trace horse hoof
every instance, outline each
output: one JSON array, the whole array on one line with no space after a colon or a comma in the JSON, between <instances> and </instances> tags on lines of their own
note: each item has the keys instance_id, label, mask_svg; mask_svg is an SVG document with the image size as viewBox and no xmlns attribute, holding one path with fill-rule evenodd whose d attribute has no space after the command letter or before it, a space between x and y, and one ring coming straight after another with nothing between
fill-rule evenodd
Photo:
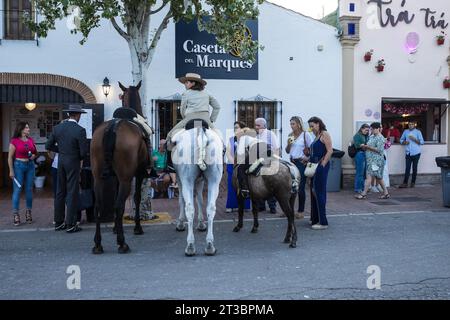
<instances>
[{"instance_id":1,"label":"horse hoof","mask_svg":"<svg viewBox=\"0 0 450 320\"><path fill-rule=\"evenodd\" d=\"M144 234L144 232L141 226L137 227L135 227L134 230L134 235L140 235Z\"/></svg>"},{"instance_id":2,"label":"horse hoof","mask_svg":"<svg viewBox=\"0 0 450 320\"><path fill-rule=\"evenodd\" d=\"M128 245L127 244L123 244L125 245L119 246L118 251L119 254L124 254L130 252L130 249Z\"/></svg>"},{"instance_id":3,"label":"horse hoof","mask_svg":"<svg viewBox=\"0 0 450 320\"><path fill-rule=\"evenodd\" d=\"M177 223L176 227L176 231L181 232L185 231L185 227L184 223Z\"/></svg>"},{"instance_id":4,"label":"horse hoof","mask_svg":"<svg viewBox=\"0 0 450 320\"><path fill-rule=\"evenodd\" d=\"M253 227L251 231L251 233L257 233L258 231L258 229L254 227Z\"/></svg>"},{"instance_id":5,"label":"horse hoof","mask_svg":"<svg viewBox=\"0 0 450 320\"><path fill-rule=\"evenodd\" d=\"M211 243L208 243L206 248L205 249L205 255L209 256L213 256L215 255L217 250L216 249L213 244L213 243L209 242Z\"/></svg>"},{"instance_id":6,"label":"horse hoof","mask_svg":"<svg viewBox=\"0 0 450 320\"><path fill-rule=\"evenodd\" d=\"M291 243L289 246L289 248L296 248L297 247L296 243Z\"/></svg>"},{"instance_id":7,"label":"horse hoof","mask_svg":"<svg viewBox=\"0 0 450 320\"><path fill-rule=\"evenodd\" d=\"M239 232L241 228L242 227L236 226L233 230L233 232Z\"/></svg>"},{"instance_id":8,"label":"horse hoof","mask_svg":"<svg viewBox=\"0 0 450 320\"><path fill-rule=\"evenodd\" d=\"M92 253L95 254L100 254L104 253L103 247L101 245L99 246L94 246L92 249Z\"/></svg>"},{"instance_id":9,"label":"horse hoof","mask_svg":"<svg viewBox=\"0 0 450 320\"><path fill-rule=\"evenodd\" d=\"M195 249L194 244L190 244L186 247L185 251L185 255L188 256L194 256L196 253Z\"/></svg>"},{"instance_id":10,"label":"horse hoof","mask_svg":"<svg viewBox=\"0 0 450 320\"><path fill-rule=\"evenodd\" d=\"M197 229L199 232L205 232L207 230L207 226L203 223L199 223L201 224L198 224Z\"/></svg>"}]
</instances>

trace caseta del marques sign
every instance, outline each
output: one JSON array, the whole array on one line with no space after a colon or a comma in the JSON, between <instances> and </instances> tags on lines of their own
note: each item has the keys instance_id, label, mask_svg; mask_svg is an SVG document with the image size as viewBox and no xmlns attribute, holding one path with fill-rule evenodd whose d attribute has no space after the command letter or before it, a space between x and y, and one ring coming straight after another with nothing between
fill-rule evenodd
<instances>
[{"instance_id":1,"label":"caseta del marques sign","mask_svg":"<svg viewBox=\"0 0 450 320\"><path fill-rule=\"evenodd\" d=\"M368 5L374 4L377 8L377 15L379 24L383 27L391 26L394 27L401 22L408 24L411 24L419 14L423 15L424 22L426 27L436 29L438 28L445 29L450 25L446 20L445 13L428 7L421 8L416 12L411 12L407 10L400 11L399 13L394 14L390 6L393 2L393 0L367 0ZM404 8L408 5L407 0L397 0L397 2L401 2L401 8ZM420 1L424 3L428 4L433 1ZM449 1L450 6L450 0Z\"/></svg>"},{"instance_id":2,"label":"caseta del marques sign","mask_svg":"<svg viewBox=\"0 0 450 320\"><path fill-rule=\"evenodd\" d=\"M229 52L225 51L224 48L218 45L214 36L205 31L200 32L197 27L197 21L193 21L188 23L181 21L176 24L176 33L175 37L176 47L176 77L178 78L189 72L199 73L204 79L233 79L258 80L258 55L254 63L241 59L238 49L233 49ZM244 36L250 37L254 40L258 40L258 28L257 21L253 20L246 23L247 29Z\"/></svg>"}]
</instances>

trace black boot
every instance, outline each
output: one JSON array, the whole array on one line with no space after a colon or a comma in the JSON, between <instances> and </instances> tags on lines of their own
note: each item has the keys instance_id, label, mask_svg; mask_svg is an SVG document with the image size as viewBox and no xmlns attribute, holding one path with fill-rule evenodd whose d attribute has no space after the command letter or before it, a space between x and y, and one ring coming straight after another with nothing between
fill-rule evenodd
<instances>
[{"instance_id":1,"label":"black boot","mask_svg":"<svg viewBox=\"0 0 450 320\"><path fill-rule=\"evenodd\" d=\"M238 166L238 176L237 174L238 179L239 189L240 195L245 199L249 198L250 194L248 184L248 178L246 172L248 169L248 165L242 165L242 164Z\"/></svg>"},{"instance_id":2,"label":"black boot","mask_svg":"<svg viewBox=\"0 0 450 320\"><path fill-rule=\"evenodd\" d=\"M170 173L174 173L176 172L173 164L171 155L171 151L167 150L166 152L167 156L167 165L166 163L167 168L167 172Z\"/></svg>"}]
</instances>

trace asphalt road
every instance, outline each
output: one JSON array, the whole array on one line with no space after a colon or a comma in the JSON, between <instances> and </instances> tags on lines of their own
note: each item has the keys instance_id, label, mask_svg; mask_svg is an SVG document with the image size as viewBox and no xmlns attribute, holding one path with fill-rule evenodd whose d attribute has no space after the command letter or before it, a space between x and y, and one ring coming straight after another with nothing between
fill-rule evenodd
<instances>
[{"instance_id":1,"label":"asphalt road","mask_svg":"<svg viewBox=\"0 0 450 320\"><path fill-rule=\"evenodd\" d=\"M283 219L260 221L259 234L250 234L251 221L246 221L240 233L232 233L234 222L221 222L214 225L217 255L212 257L202 255L206 234L196 232L197 257L184 257L186 233L177 233L173 225L154 225L144 227L145 235L139 236L132 235L132 228L126 228L126 238L132 252L124 255L118 254L111 228L103 228L104 255L91 255L94 230L89 228L77 234L49 231L0 232L0 299L236 299L432 299L450 299L450 215L446 213L421 213L329 216L330 229L323 231L309 230L308 220L297 221L299 239L297 248L291 249L282 242L287 222ZM376 284L378 279L382 289L368 290L367 279L378 275L367 273L369 265L380 271L380 277L369 283ZM69 266L79 266L80 281L67 285L77 274L66 273Z\"/></svg>"}]
</instances>

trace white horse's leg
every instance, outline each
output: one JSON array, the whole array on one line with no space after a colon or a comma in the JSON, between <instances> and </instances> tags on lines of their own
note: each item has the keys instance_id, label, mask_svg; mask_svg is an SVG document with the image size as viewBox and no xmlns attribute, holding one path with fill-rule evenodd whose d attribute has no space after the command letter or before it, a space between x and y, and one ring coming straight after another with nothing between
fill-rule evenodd
<instances>
[{"instance_id":1,"label":"white horse's leg","mask_svg":"<svg viewBox=\"0 0 450 320\"><path fill-rule=\"evenodd\" d=\"M214 219L216 211L216 201L218 197L219 193L219 189L222 172L222 167L218 165L214 165L209 168L207 177L208 183L208 197L207 210L208 226L208 230L206 240L207 246L206 244L205 253L207 255L214 255L216 252L216 248L214 247L213 224Z\"/></svg>"},{"instance_id":2,"label":"white horse's leg","mask_svg":"<svg viewBox=\"0 0 450 320\"><path fill-rule=\"evenodd\" d=\"M182 186L180 182L181 181L178 182L179 186L179 217L176 224L176 230L181 232L186 230L185 229L186 216L185 213L185 204L182 191Z\"/></svg>"},{"instance_id":3,"label":"white horse's leg","mask_svg":"<svg viewBox=\"0 0 450 320\"><path fill-rule=\"evenodd\" d=\"M197 204L198 212L198 219L197 230L201 232L207 231L207 227L204 221L203 210L203 196L204 180L205 179L201 178L196 181L195 190Z\"/></svg>"},{"instance_id":4,"label":"white horse's leg","mask_svg":"<svg viewBox=\"0 0 450 320\"><path fill-rule=\"evenodd\" d=\"M194 184L186 180L183 180L182 196L183 196L185 204L185 213L187 220L188 229L187 242L187 246L184 253L188 256L192 256L195 255L195 241L193 229L193 223L195 210L194 205L194 197L193 192Z\"/></svg>"}]
</instances>

